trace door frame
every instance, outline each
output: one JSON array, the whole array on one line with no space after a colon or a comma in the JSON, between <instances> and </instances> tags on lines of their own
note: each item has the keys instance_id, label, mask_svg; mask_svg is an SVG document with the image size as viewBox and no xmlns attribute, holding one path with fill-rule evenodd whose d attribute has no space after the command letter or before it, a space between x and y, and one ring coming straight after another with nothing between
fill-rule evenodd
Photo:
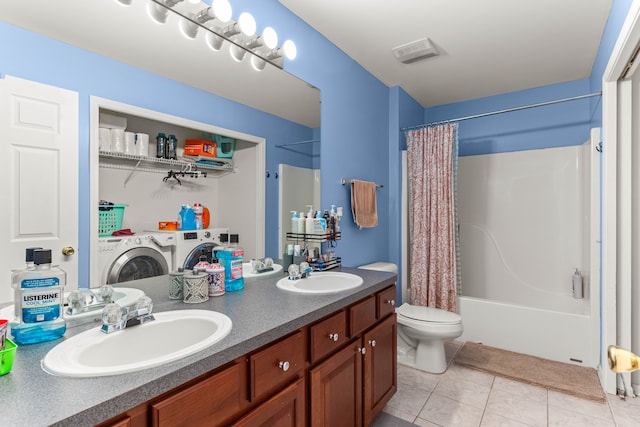
<instances>
[{"instance_id":1,"label":"door frame","mask_svg":"<svg viewBox=\"0 0 640 427\"><path fill-rule=\"evenodd\" d=\"M630 125L627 119L631 103L628 95L630 84L620 84L620 80L640 41L640 2L634 1L630 7L602 78L602 111L603 133L602 176L602 264L600 288L602 297L601 310L601 333L599 374L605 392L615 394L617 389L616 376L607 366L607 347L612 344L629 345L631 341L631 318L630 307L626 304L618 307L618 297L631 294L631 265L630 259L618 261L618 257L630 256L630 243L626 236L630 236L632 223L630 201L619 200L618 193L628 197L632 182L629 164L619 162L623 153L629 153L631 148ZM630 375L626 374L626 383L630 385Z\"/></svg>"}]
</instances>

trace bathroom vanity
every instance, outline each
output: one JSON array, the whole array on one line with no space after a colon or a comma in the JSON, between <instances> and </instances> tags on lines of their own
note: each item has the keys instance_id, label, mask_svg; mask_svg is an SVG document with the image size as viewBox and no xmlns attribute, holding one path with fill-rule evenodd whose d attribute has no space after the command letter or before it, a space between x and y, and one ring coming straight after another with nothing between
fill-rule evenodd
<instances>
[{"instance_id":1,"label":"bathroom vanity","mask_svg":"<svg viewBox=\"0 0 640 427\"><path fill-rule=\"evenodd\" d=\"M395 274L342 267L341 271L360 275L365 282L358 288L330 295L300 295L278 289L276 283L280 276L260 278L245 283L245 290L225 294L200 304L190 304L168 299L168 277L154 278L123 284L141 289L154 300L154 312L195 308L220 311L233 320L232 332L217 344L178 361L128 374L90 378L66 378L49 375L40 369L40 359L60 341L19 347L12 373L0 378L0 393L3 397L3 421L13 425L91 425L114 426L209 425L275 425L286 419L287 425L368 426L396 391L396 363ZM68 329L66 338L96 326L86 325ZM167 345L171 345L171 337L167 337Z\"/></svg>"}]
</instances>

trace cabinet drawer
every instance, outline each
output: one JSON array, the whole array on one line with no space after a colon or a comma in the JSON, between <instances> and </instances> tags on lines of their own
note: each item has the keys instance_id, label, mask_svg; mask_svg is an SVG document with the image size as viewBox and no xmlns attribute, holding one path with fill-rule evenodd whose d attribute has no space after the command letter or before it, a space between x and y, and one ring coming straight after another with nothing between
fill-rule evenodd
<instances>
[{"instance_id":1,"label":"cabinet drawer","mask_svg":"<svg viewBox=\"0 0 640 427\"><path fill-rule=\"evenodd\" d=\"M306 344L306 334L302 331L298 331L292 335L254 354L249 357L250 375L250 396L252 401L265 395L295 378L304 368L307 359Z\"/></svg>"},{"instance_id":2,"label":"cabinet drawer","mask_svg":"<svg viewBox=\"0 0 640 427\"><path fill-rule=\"evenodd\" d=\"M237 422L233 424L233 427L266 427L281 426L304 427L306 418L305 405L305 386L304 377L300 379L260 405L254 410Z\"/></svg>"},{"instance_id":3,"label":"cabinet drawer","mask_svg":"<svg viewBox=\"0 0 640 427\"><path fill-rule=\"evenodd\" d=\"M354 337L371 326L376 322L376 298L374 294L353 305L349 308L350 330L350 337Z\"/></svg>"},{"instance_id":4,"label":"cabinet drawer","mask_svg":"<svg viewBox=\"0 0 640 427\"><path fill-rule=\"evenodd\" d=\"M244 365L236 364L219 373L173 395L150 405L152 426L200 425L217 426L227 425L229 420L236 416L241 410L246 398L246 377L244 373L246 369Z\"/></svg>"},{"instance_id":5,"label":"cabinet drawer","mask_svg":"<svg viewBox=\"0 0 640 427\"><path fill-rule=\"evenodd\" d=\"M388 315L395 312L396 304L396 290L395 286L392 286L380 292L376 295L377 301L377 307L378 319L382 319Z\"/></svg>"},{"instance_id":6,"label":"cabinet drawer","mask_svg":"<svg viewBox=\"0 0 640 427\"><path fill-rule=\"evenodd\" d=\"M329 353L332 352L343 344L347 342L347 312L342 311L314 325L310 329L310 334L311 352L310 354L311 362L314 363Z\"/></svg>"}]
</instances>

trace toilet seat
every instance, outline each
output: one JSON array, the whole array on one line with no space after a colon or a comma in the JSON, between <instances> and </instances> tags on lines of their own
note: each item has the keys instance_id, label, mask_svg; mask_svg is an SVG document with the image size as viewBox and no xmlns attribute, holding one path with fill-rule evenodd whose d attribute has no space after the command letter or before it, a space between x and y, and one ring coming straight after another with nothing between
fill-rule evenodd
<instances>
[{"instance_id":1,"label":"toilet seat","mask_svg":"<svg viewBox=\"0 0 640 427\"><path fill-rule=\"evenodd\" d=\"M396 309L396 315L409 319L421 322L448 325L457 324L461 323L462 319L460 315L450 312L446 310L429 307L417 306L405 303Z\"/></svg>"}]
</instances>

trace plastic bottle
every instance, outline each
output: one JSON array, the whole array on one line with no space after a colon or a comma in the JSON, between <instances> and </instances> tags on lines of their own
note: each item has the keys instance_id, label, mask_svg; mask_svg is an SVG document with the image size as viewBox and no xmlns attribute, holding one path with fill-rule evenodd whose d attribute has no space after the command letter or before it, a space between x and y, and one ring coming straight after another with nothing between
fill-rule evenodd
<instances>
[{"instance_id":1,"label":"plastic bottle","mask_svg":"<svg viewBox=\"0 0 640 427\"><path fill-rule=\"evenodd\" d=\"M239 236L236 234L230 234L230 245L223 250L218 252L217 255L225 269L225 290L228 292L237 291L244 288L244 283L242 263L244 254L243 250L236 245L239 243Z\"/></svg>"},{"instance_id":2,"label":"plastic bottle","mask_svg":"<svg viewBox=\"0 0 640 427\"><path fill-rule=\"evenodd\" d=\"M177 139L175 135L169 135L169 137L166 142L165 157L169 159L177 159Z\"/></svg>"},{"instance_id":3,"label":"plastic bottle","mask_svg":"<svg viewBox=\"0 0 640 427\"><path fill-rule=\"evenodd\" d=\"M209 289L209 296L220 296L225 294L225 268L214 255L214 257L210 266L206 271L208 275Z\"/></svg>"},{"instance_id":4,"label":"plastic bottle","mask_svg":"<svg viewBox=\"0 0 640 427\"><path fill-rule=\"evenodd\" d=\"M163 133L158 133L157 137L156 138L156 157L159 158L165 158L166 148L167 142L166 135Z\"/></svg>"},{"instance_id":5,"label":"plastic bottle","mask_svg":"<svg viewBox=\"0 0 640 427\"><path fill-rule=\"evenodd\" d=\"M179 222L179 229L184 230L192 230L196 229L196 220L194 210L187 204L183 204L180 212L179 219L178 224Z\"/></svg>"},{"instance_id":6,"label":"plastic bottle","mask_svg":"<svg viewBox=\"0 0 640 427\"><path fill-rule=\"evenodd\" d=\"M193 209L195 217L195 229L203 229L203 207L200 203L196 203L193 205Z\"/></svg>"},{"instance_id":7,"label":"plastic bottle","mask_svg":"<svg viewBox=\"0 0 640 427\"><path fill-rule=\"evenodd\" d=\"M317 211L317 212L314 219L313 220L313 234L319 235L323 235L326 234L327 229L326 225L326 221L323 217L320 211Z\"/></svg>"},{"instance_id":8,"label":"plastic bottle","mask_svg":"<svg viewBox=\"0 0 640 427\"><path fill-rule=\"evenodd\" d=\"M51 266L51 249L39 249L34 251L34 260L35 268L15 272L12 276L12 286L14 290L14 305L20 309L16 308L16 317L11 324L11 333L17 344L29 344L52 340L62 337L66 330L66 322L63 317L64 293L64 287L66 283L66 273L60 268Z\"/></svg>"},{"instance_id":9,"label":"plastic bottle","mask_svg":"<svg viewBox=\"0 0 640 427\"><path fill-rule=\"evenodd\" d=\"M297 232L299 234L304 234L305 232L306 225L305 220L304 213L301 211L299 215L299 218Z\"/></svg>"},{"instance_id":10,"label":"plastic bottle","mask_svg":"<svg viewBox=\"0 0 640 427\"><path fill-rule=\"evenodd\" d=\"M312 205L307 205L309 208L309 212L307 213L305 231L306 234L313 234L313 223L314 215Z\"/></svg>"},{"instance_id":11,"label":"plastic bottle","mask_svg":"<svg viewBox=\"0 0 640 427\"><path fill-rule=\"evenodd\" d=\"M290 211L292 212L291 225L291 232L294 233L298 233L299 221L298 213L295 211Z\"/></svg>"}]
</instances>

